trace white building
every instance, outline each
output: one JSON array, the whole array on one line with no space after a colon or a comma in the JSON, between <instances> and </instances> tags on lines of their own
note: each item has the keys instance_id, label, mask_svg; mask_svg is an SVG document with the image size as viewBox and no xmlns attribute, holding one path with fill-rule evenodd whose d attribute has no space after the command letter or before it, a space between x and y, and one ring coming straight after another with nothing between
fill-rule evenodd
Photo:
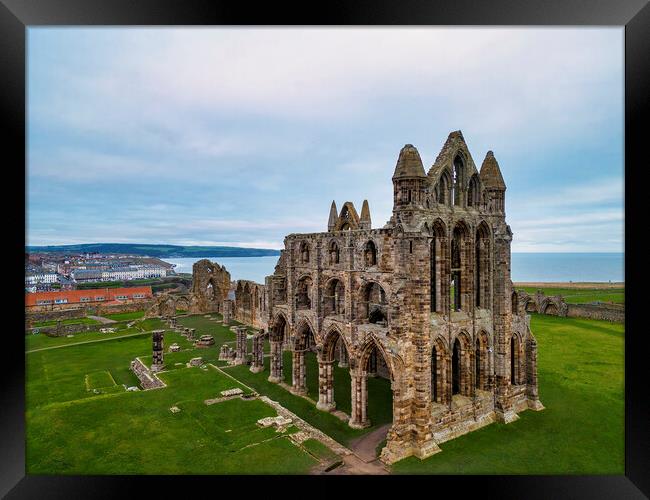
<instances>
[{"instance_id":1,"label":"white building","mask_svg":"<svg viewBox=\"0 0 650 500\"><path fill-rule=\"evenodd\" d=\"M25 285L35 285L41 283L49 283L47 284L57 283L59 280L58 274L49 272L38 272L26 274L25 279Z\"/></svg>"}]
</instances>

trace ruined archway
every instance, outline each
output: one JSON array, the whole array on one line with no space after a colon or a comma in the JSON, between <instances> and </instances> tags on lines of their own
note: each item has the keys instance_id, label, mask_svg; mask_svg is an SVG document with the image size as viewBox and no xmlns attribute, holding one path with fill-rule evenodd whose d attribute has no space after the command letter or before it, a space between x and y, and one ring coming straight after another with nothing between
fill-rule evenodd
<instances>
[{"instance_id":1,"label":"ruined archway","mask_svg":"<svg viewBox=\"0 0 650 500\"><path fill-rule=\"evenodd\" d=\"M431 399L433 403L445 404L449 402L450 395L448 389L448 377L449 353L444 341L440 336L434 341L431 353Z\"/></svg>"},{"instance_id":2,"label":"ruined archway","mask_svg":"<svg viewBox=\"0 0 650 500\"><path fill-rule=\"evenodd\" d=\"M473 366L472 368L473 349L469 337L466 332L461 332L456 338L452 344L451 353L451 389L452 397L456 395L467 396L471 396L473 392L472 379Z\"/></svg>"},{"instance_id":3,"label":"ruined archway","mask_svg":"<svg viewBox=\"0 0 650 500\"><path fill-rule=\"evenodd\" d=\"M359 303L359 318L370 323L374 323L386 326L388 325L388 303L385 290L378 282L369 282L361 289L361 300Z\"/></svg>"},{"instance_id":4,"label":"ruined archway","mask_svg":"<svg viewBox=\"0 0 650 500\"><path fill-rule=\"evenodd\" d=\"M271 382L277 383L282 382L284 375L283 345L286 341L287 333L287 321L283 314L278 314L269 329L270 352L271 356L270 363L270 375L268 379Z\"/></svg>"},{"instance_id":5,"label":"ruined archway","mask_svg":"<svg viewBox=\"0 0 650 500\"><path fill-rule=\"evenodd\" d=\"M381 345L376 339L370 338L359 352L355 369L351 370L351 404L352 408L349 425L354 428L364 428L372 425L393 422L393 396L392 389L393 371L388 357ZM369 371L372 367L371 361L376 355L377 365L385 367L384 371L378 369L374 377L369 377Z\"/></svg>"},{"instance_id":6,"label":"ruined archway","mask_svg":"<svg viewBox=\"0 0 650 500\"><path fill-rule=\"evenodd\" d=\"M345 290L342 280L335 278L328 281L325 287L323 298L323 314L326 316L337 315L341 315L345 314Z\"/></svg>"},{"instance_id":7,"label":"ruined archway","mask_svg":"<svg viewBox=\"0 0 650 500\"><path fill-rule=\"evenodd\" d=\"M293 349L291 353L292 359L292 392L301 395L306 395L309 391L307 385L307 367L308 361L315 361L315 355L311 348L316 345L313 330L307 321L302 321L296 330L294 341ZM308 360L307 356L312 356L314 360Z\"/></svg>"},{"instance_id":8,"label":"ruined archway","mask_svg":"<svg viewBox=\"0 0 650 500\"><path fill-rule=\"evenodd\" d=\"M348 348L344 337L337 328L331 328L325 336L318 361L318 401L317 408L326 411L331 411L338 407L342 411L350 413L351 409L350 403L351 379L348 368ZM339 362L337 367L336 361L338 356Z\"/></svg>"}]
</instances>

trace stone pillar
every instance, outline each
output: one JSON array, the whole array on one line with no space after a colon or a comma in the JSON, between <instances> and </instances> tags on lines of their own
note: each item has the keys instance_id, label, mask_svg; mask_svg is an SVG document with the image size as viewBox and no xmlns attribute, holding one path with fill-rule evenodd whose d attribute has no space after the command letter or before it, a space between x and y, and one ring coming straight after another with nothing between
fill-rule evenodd
<instances>
[{"instance_id":1,"label":"stone pillar","mask_svg":"<svg viewBox=\"0 0 650 500\"><path fill-rule=\"evenodd\" d=\"M361 373L361 374L351 371L351 406L352 410L350 419L348 423L351 428L360 429L369 427L371 424L367 416L367 376L365 372Z\"/></svg>"},{"instance_id":2,"label":"stone pillar","mask_svg":"<svg viewBox=\"0 0 650 500\"><path fill-rule=\"evenodd\" d=\"M246 327L237 327L236 334L236 353L235 364L242 364L246 363L247 359L247 331Z\"/></svg>"},{"instance_id":3,"label":"stone pillar","mask_svg":"<svg viewBox=\"0 0 650 500\"><path fill-rule=\"evenodd\" d=\"M347 350L344 343L342 339L340 339L338 344L339 356L339 361L338 366L342 368L346 368L349 366L349 362Z\"/></svg>"},{"instance_id":4,"label":"stone pillar","mask_svg":"<svg viewBox=\"0 0 650 500\"><path fill-rule=\"evenodd\" d=\"M152 362L151 371L159 371L163 369L164 365L163 363L164 359L164 330L154 330L152 333L152 351L153 349L152 358L153 358Z\"/></svg>"},{"instance_id":5,"label":"stone pillar","mask_svg":"<svg viewBox=\"0 0 650 500\"><path fill-rule=\"evenodd\" d=\"M264 355L263 351L264 345L264 334L265 333L261 332L255 336L253 340L253 357L252 364L250 368L250 372L257 373L263 371L264 367Z\"/></svg>"},{"instance_id":6,"label":"stone pillar","mask_svg":"<svg viewBox=\"0 0 650 500\"><path fill-rule=\"evenodd\" d=\"M270 375L267 381L274 383L278 383L282 381L283 377L283 344L282 340L276 341L271 340L270 343L271 356L270 367Z\"/></svg>"},{"instance_id":7,"label":"stone pillar","mask_svg":"<svg viewBox=\"0 0 650 500\"><path fill-rule=\"evenodd\" d=\"M528 401L528 407L534 410L539 411L544 409L544 407L539 399L538 393L537 374L537 344L535 338L529 334L526 343L526 390Z\"/></svg>"},{"instance_id":8,"label":"stone pillar","mask_svg":"<svg viewBox=\"0 0 650 500\"><path fill-rule=\"evenodd\" d=\"M293 353L292 376L292 392L299 395L307 394L306 381L305 352L304 350L294 350Z\"/></svg>"},{"instance_id":9,"label":"stone pillar","mask_svg":"<svg viewBox=\"0 0 650 500\"><path fill-rule=\"evenodd\" d=\"M188 331L188 339L192 340L195 339L195 331L197 331L193 328L189 328Z\"/></svg>"},{"instance_id":10,"label":"stone pillar","mask_svg":"<svg viewBox=\"0 0 650 500\"><path fill-rule=\"evenodd\" d=\"M223 325L226 326L231 322L232 316L232 301L228 299L227 299L223 301L223 315L222 313L223 319Z\"/></svg>"},{"instance_id":11,"label":"stone pillar","mask_svg":"<svg viewBox=\"0 0 650 500\"><path fill-rule=\"evenodd\" d=\"M333 378L333 366L334 360L326 361L319 360L319 399L317 404L317 408L324 411L331 411L335 409L336 405L334 401Z\"/></svg>"}]
</instances>

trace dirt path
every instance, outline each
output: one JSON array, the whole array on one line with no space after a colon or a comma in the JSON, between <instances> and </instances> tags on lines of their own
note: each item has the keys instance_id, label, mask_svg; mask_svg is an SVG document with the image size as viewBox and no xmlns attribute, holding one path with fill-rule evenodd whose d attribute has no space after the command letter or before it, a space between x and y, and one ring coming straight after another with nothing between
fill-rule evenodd
<instances>
[{"instance_id":1,"label":"dirt path","mask_svg":"<svg viewBox=\"0 0 650 500\"><path fill-rule=\"evenodd\" d=\"M354 453L366 463L371 462L377 459L376 449L379 444L385 439L391 424L386 424L371 432L360 437L352 441L350 447Z\"/></svg>"}]
</instances>

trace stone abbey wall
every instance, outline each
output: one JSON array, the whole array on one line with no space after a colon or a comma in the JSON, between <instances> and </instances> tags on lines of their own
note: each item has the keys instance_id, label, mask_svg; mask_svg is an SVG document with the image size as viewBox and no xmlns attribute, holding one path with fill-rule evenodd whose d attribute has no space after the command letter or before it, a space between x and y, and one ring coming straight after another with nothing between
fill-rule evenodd
<instances>
[{"instance_id":1,"label":"stone abbey wall","mask_svg":"<svg viewBox=\"0 0 650 500\"><path fill-rule=\"evenodd\" d=\"M400 152L393 176L393 216L382 228L372 229L369 205L364 201L360 216L351 202L346 202L339 213L333 201L326 233L289 234L273 274L265 279L271 359L269 381L281 382L284 370L291 369L294 393L305 393L306 373L305 352L316 351L319 365L319 410L330 411L336 407L332 366L335 361L350 368L352 411L348 424L354 428L369 426L367 377L383 375L390 379L393 393L393 421L381 459L388 463L413 455L423 458L439 451L438 443L496 420L511 423L524 408L542 409L537 390L536 345L524 307L520 307L510 279L510 246L513 235L505 221L505 185L494 155L489 151L478 172L460 131L451 133L428 173L415 147L407 144ZM282 350L288 346L294 354L291 367L283 367Z\"/></svg>"},{"instance_id":2,"label":"stone abbey wall","mask_svg":"<svg viewBox=\"0 0 650 500\"><path fill-rule=\"evenodd\" d=\"M608 304L600 303L598 304L568 304L567 317L574 317L603 320L614 322L625 322L625 307L621 304Z\"/></svg>"},{"instance_id":3,"label":"stone abbey wall","mask_svg":"<svg viewBox=\"0 0 650 500\"><path fill-rule=\"evenodd\" d=\"M255 328L267 330L268 324L266 289L266 286L247 280L237 280L234 284L233 288L234 294L234 302L232 305L232 312L236 321L252 326Z\"/></svg>"}]
</instances>

